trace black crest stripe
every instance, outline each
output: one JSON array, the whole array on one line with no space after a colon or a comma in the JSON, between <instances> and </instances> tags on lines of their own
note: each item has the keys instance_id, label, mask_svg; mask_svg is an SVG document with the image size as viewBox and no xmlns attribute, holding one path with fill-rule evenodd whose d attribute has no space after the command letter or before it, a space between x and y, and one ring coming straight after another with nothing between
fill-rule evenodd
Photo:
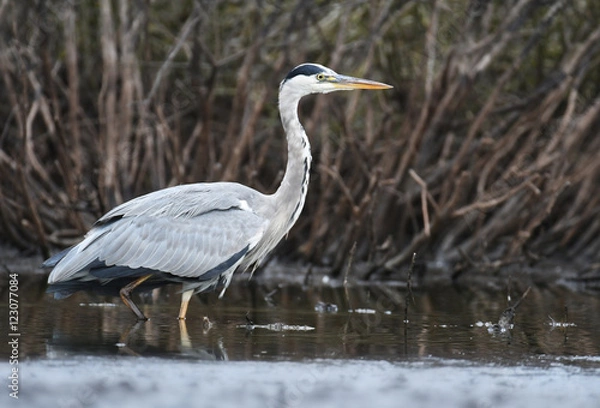
<instances>
[{"instance_id":1,"label":"black crest stripe","mask_svg":"<svg viewBox=\"0 0 600 408\"><path fill-rule=\"evenodd\" d=\"M304 75L308 76L316 74L323 71L324 70L320 67L312 64L304 64L295 68L291 71L288 74L285 79L286 82L288 80L299 75Z\"/></svg>"}]
</instances>

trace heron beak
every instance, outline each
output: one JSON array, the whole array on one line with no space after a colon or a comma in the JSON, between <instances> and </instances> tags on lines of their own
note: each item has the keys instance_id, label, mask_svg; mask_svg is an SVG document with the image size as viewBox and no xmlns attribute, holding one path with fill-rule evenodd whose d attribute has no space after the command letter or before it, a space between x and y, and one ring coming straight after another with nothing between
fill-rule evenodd
<instances>
[{"instance_id":1,"label":"heron beak","mask_svg":"<svg viewBox=\"0 0 600 408\"><path fill-rule=\"evenodd\" d=\"M377 90L378 89L389 89L394 87L387 84L366 79L352 77L341 75L335 75L330 78L330 82L334 85L335 88L342 90L365 89Z\"/></svg>"}]
</instances>

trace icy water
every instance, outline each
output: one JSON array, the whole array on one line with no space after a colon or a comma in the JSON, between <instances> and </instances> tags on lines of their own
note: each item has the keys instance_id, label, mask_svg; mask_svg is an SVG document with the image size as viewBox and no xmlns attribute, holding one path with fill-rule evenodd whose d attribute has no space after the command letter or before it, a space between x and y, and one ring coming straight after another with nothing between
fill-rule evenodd
<instances>
[{"instance_id":1,"label":"icy water","mask_svg":"<svg viewBox=\"0 0 600 408\"><path fill-rule=\"evenodd\" d=\"M405 287L392 285L344 286L324 284L313 286L242 283L231 286L221 300L214 293L193 298L185 323L178 323L179 295L175 286L144 295L139 302L149 321L136 323L132 313L116 298L80 293L62 301L44 293L44 277L19 279L18 366L19 400L10 396L12 346L5 340L0 346L0 369L6 385L0 395L0 406L54 407L167 406L295 407L300 406L452 406L493 407L497 406L600 407L600 297L597 292L572 291L563 287L534 287L516 310L513 327L505 331L493 329L503 311L519 299L526 287L512 284L510 304L505 289L455 287L447 285L422 288L408 296ZM0 331L11 341L7 301L3 301ZM8 298L9 287L2 286L3 300Z\"/></svg>"}]
</instances>

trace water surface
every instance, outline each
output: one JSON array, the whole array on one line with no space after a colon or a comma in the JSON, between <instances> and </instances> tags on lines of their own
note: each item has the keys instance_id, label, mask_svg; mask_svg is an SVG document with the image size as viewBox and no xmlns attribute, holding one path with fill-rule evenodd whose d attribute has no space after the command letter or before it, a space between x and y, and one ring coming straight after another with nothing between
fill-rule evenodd
<instances>
[{"instance_id":1,"label":"water surface","mask_svg":"<svg viewBox=\"0 0 600 408\"><path fill-rule=\"evenodd\" d=\"M125 352L143 356L187 357L203 352L217 359L234 360L302 360L320 358L352 359L361 358L394 361L426 357L455 358L485 362L522 363L538 356L600 356L600 299L596 293L575 292L562 287L533 288L517 309L512 330L501 333L493 333L488 326L497 322L503 311L520 297L524 289L514 284L510 303L507 298L507 290L440 286L412 291L406 316L406 288L381 285L344 287L261 284L244 282L231 286L220 300L216 294L200 295L192 300L184 326L176 319L180 296L175 285L138 297L138 303L150 320L139 324L118 297L98 296L81 292L63 300L56 300L45 292L41 278L39 283L20 287L21 358L53 358L66 355L117 355ZM0 331L7 332L7 320L0 321ZM10 351L3 343L0 352L5 356Z\"/></svg>"}]
</instances>

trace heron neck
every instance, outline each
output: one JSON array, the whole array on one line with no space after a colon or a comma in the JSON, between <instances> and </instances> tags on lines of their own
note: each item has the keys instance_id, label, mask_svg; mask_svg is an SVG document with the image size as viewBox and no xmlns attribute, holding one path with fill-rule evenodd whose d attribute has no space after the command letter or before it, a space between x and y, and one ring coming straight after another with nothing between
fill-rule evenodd
<instances>
[{"instance_id":1,"label":"heron neck","mask_svg":"<svg viewBox=\"0 0 600 408\"><path fill-rule=\"evenodd\" d=\"M274 195L282 216L282 222L286 223L286 233L297 220L304 206L309 180L309 176L312 157L308 138L299 120L298 111L298 106L301 96L282 89L279 98L279 107L282 124L287 138L288 154L286 170L280 186Z\"/></svg>"}]
</instances>

